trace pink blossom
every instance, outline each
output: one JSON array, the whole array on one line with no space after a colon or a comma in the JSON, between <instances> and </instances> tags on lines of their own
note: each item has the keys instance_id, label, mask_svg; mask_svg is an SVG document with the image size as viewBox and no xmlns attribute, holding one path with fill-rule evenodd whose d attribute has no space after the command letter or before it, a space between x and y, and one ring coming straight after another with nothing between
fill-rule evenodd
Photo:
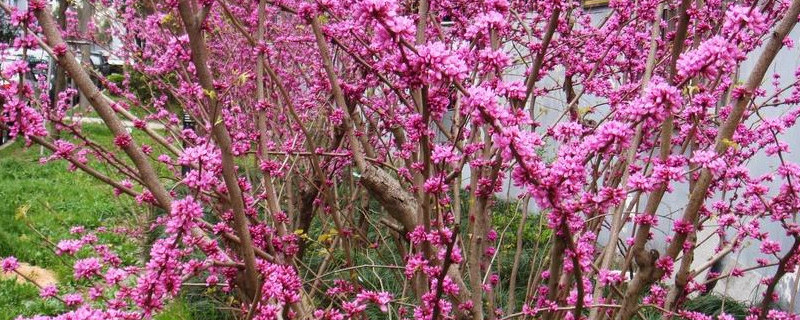
<instances>
[{"instance_id":1,"label":"pink blossom","mask_svg":"<svg viewBox=\"0 0 800 320\"><path fill-rule=\"evenodd\" d=\"M683 104L682 98L679 90L660 79L653 79L641 98L625 105L619 112L629 118L637 120L647 118L653 118L660 121L668 114L677 112ZM614 130L621 130L618 125Z\"/></svg>"},{"instance_id":2,"label":"pink blossom","mask_svg":"<svg viewBox=\"0 0 800 320\"><path fill-rule=\"evenodd\" d=\"M118 284L128 276L127 272L125 270L117 268L110 268L104 273L104 278L107 284L110 285Z\"/></svg>"},{"instance_id":3,"label":"pink blossom","mask_svg":"<svg viewBox=\"0 0 800 320\"><path fill-rule=\"evenodd\" d=\"M765 254L770 254L770 255L779 253L781 249L781 245L777 242L772 240L766 239L761 242L760 251Z\"/></svg>"},{"instance_id":4,"label":"pink blossom","mask_svg":"<svg viewBox=\"0 0 800 320\"><path fill-rule=\"evenodd\" d=\"M455 163L461 158L454 152L453 147L439 145L435 145L431 155L431 160L435 163L440 164L444 163L451 164Z\"/></svg>"},{"instance_id":5,"label":"pink blossom","mask_svg":"<svg viewBox=\"0 0 800 320\"><path fill-rule=\"evenodd\" d=\"M98 259L94 258L87 258L85 259L77 260L74 264L74 275L76 279L86 278L94 276L99 275L102 267Z\"/></svg>"},{"instance_id":6,"label":"pink blossom","mask_svg":"<svg viewBox=\"0 0 800 320\"><path fill-rule=\"evenodd\" d=\"M757 7L734 5L729 7L724 20L722 32L727 36L734 37L737 41L744 42L750 41L750 37L757 36L761 36L769 27L767 20L767 16L763 14Z\"/></svg>"},{"instance_id":7,"label":"pink blossom","mask_svg":"<svg viewBox=\"0 0 800 320\"><path fill-rule=\"evenodd\" d=\"M16 258L12 256L11 256L4 258L0 264L0 268L1 266L3 272L6 273L12 272L16 270L19 266L19 264Z\"/></svg>"},{"instance_id":8,"label":"pink blossom","mask_svg":"<svg viewBox=\"0 0 800 320\"><path fill-rule=\"evenodd\" d=\"M673 259L668 256L662 256L655 262L655 266L663 271L667 276L671 275L673 271L674 261Z\"/></svg>"},{"instance_id":9,"label":"pink blossom","mask_svg":"<svg viewBox=\"0 0 800 320\"><path fill-rule=\"evenodd\" d=\"M606 286L609 285L614 285L619 284L624 281L625 276L618 271L614 270L610 270L602 269L598 274L598 282L602 285Z\"/></svg>"},{"instance_id":10,"label":"pink blossom","mask_svg":"<svg viewBox=\"0 0 800 320\"><path fill-rule=\"evenodd\" d=\"M673 228L674 232L683 234L687 234L693 231L694 230L694 226L690 222L683 220L676 220L673 225Z\"/></svg>"},{"instance_id":11,"label":"pink blossom","mask_svg":"<svg viewBox=\"0 0 800 320\"><path fill-rule=\"evenodd\" d=\"M707 151L699 150L694 152L694 155L690 161L695 164L697 164L705 168L708 168L711 172L718 173L725 169L726 163L720 158L716 157L716 153L712 151Z\"/></svg>"},{"instance_id":12,"label":"pink blossom","mask_svg":"<svg viewBox=\"0 0 800 320\"><path fill-rule=\"evenodd\" d=\"M62 299L67 306L76 306L81 304L85 301L84 300L82 295L78 293L74 293L70 294L67 294L62 297Z\"/></svg>"},{"instance_id":13,"label":"pink blossom","mask_svg":"<svg viewBox=\"0 0 800 320\"><path fill-rule=\"evenodd\" d=\"M437 83L446 80L461 80L466 76L467 68L462 59L447 49L444 43L436 42L435 43L418 48L417 56L410 64L415 73L421 74L421 80L425 83Z\"/></svg>"},{"instance_id":14,"label":"pink blossom","mask_svg":"<svg viewBox=\"0 0 800 320\"><path fill-rule=\"evenodd\" d=\"M424 188L425 192L433 194L440 194L445 193L449 190L449 186L446 182L445 177L440 175L429 178L424 184Z\"/></svg>"},{"instance_id":15,"label":"pink blossom","mask_svg":"<svg viewBox=\"0 0 800 320\"><path fill-rule=\"evenodd\" d=\"M187 232L195 225L195 221L203 216L203 208L196 202L192 196L187 196L186 198L173 202L172 210L166 223L166 231L170 233L174 233L180 230Z\"/></svg>"},{"instance_id":16,"label":"pink blossom","mask_svg":"<svg viewBox=\"0 0 800 320\"><path fill-rule=\"evenodd\" d=\"M113 141L116 146L120 148L125 148L131 145L132 141L132 139L130 135L124 134L123 135L119 135L115 137Z\"/></svg>"},{"instance_id":17,"label":"pink blossom","mask_svg":"<svg viewBox=\"0 0 800 320\"><path fill-rule=\"evenodd\" d=\"M49 285L42 287L39 294L41 298L48 298L55 297L57 294L58 290L56 286L54 285Z\"/></svg>"},{"instance_id":18,"label":"pink blossom","mask_svg":"<svg viewBox=\"0 0 800 320\"><path fill-rule=\"evenodd\" d=\"M410 279L417 271L424 270L428 265L428 261L420 255L416 255L408 258L405 268L405 272L406 277Z\"/></svg>"},{"instance_id":19,"label":"pink blossom","mask_svg":"<svg viewBox=\"0 0 800 320\"><path fill-rule=\"evenodd\" d=\"M63 254L73 255L81 249L84 244L82 241L74 239L70 239L68 240L61 240L56 246L56 254L60 255Z\"/></svg>"},{"instance_id":20,"label":"pink blossom","mask_svg":"<svg viewBox=\"0 0 800 320\"><path fill-rule=\"evenodd\" d=\"M704 42L696 49L685 53L681 55L677 62L678 74L682 79L691 78L700 75L709 78L714 78L721 74L730 74L738 61L745 57L738 48L720 36L715 36Z\"/></svg>"},{"instance_id":21,"label":"pink blossom","mask_svg":"<svg viewBox=\"0 0 800 320\"><path fill-rule=\"evenodd\" d=\"M388 304L392 299L392 295L386 292L363 291L356 296L356 302L364 302L368 301L373 303L377 305L382 312L388 312Z\"/></svg>"},{"instance_id":22,"label":"pink blossom","mask_svg":"<svg viewBox=\"0 0 800 320\"><path fill-rule=\"evenodd\" d=\"M485 42L490 32L492 29L501 31L508 27L508 23L502 14L496 11L490 11L478 14L466 31L465 37L469 39L477 39Z\"/></svg>"}]
</instances>

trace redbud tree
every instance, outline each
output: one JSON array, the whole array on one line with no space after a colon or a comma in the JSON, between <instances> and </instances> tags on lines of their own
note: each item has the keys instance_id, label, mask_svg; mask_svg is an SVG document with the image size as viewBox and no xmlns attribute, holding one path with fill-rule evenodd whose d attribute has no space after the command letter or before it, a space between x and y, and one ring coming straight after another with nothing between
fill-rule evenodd
<instances>
[{"instance_id":1,"label":"redbud tree","mask_svg":"<svg viewBox=\"0 0 800 320\"><path fill-rule=\"evenodd\" d=\"M37 319L143 319L158 313L192 281L220 289L238 319L355 319L378 318L431 319L629 319L655 312L666 318L712 319L684 308L688 296L707 290L709 282L761 269L771 271L762 281L763 293L752 305L748 319L797 319L793 314L773 308L777 283L800 263L800 226L794 221L800 206L800 165L792 161L783 133L793 128L800 114L800 77L763 84L779 51L796 51L789 36L800 14L800 0L668 0L610 1L608 9L593 13L576 1L465 0L177 0L159 1L107 0L87 2L112 21L108 31L122 43L113 53L128 63L122 81L112 82L80 61L65 39L93 40L99 35L93 24L85 34L53 17L57 10L42 0L31 0L25 10L2 5L20 31L8 49L45 50L76 86L49 96L49 80L41 75L36 82L23 80L32 67L20 60L3 69L1 126L17 139L49 149L43 161L61 161L109 185L115 193L156 209L142 230L159 230L143 263L126 265L89 230L75 228L76 238L59 241L56 252L66 256L88 248L92 257L74 260L74 277L91 284L70 293L51 287L42 288L42 297L63 302L65 314ZM113 144L100 144L76 119L72 98L80 91L113 136ZM519 191L519 203L525 203L516 229L496 222L497 195L510 187ZM741 252L752 241L761 246L759 260L700 278L716 261ZM670 226L660 219L669 209L663 199L679 185L688 185L688 193ZM523 231L534 215L542 217L548 245L529 246ZM712 254L693 264L702 229L724 237ZM780 163L765 174L751 174L752 159L760 154ZM498 272L498 247L513 256L511 274ZM656 227L667 232L665 249L652 249ZM12 256L3 260L3 271L15 271L18 262ZM770 234L762 228L767 223L779 224L784 234ZM535 254L541 259L522 264L521 253ZM780 236L791 238L793 246L781 248ZM545 107L558 116L540 116ZM718 319L734 319L723 311ZM502 243L513 235L517 243Z\"/></svg>"}]
</instances>

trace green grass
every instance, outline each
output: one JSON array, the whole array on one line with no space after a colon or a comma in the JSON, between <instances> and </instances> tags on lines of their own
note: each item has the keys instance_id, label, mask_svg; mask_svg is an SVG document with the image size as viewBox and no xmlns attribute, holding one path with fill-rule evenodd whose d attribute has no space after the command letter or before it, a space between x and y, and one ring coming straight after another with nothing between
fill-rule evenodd
<instances>
[{"instance_id":1,"label":"green grass","mask_svg":"<svg viewBox=\"0 0 800 320\"><path fill-rule=\"evenodd\" d=\"M727 298L714 294L702 296L698 296L683 303L682 310L698 312L715 318L723 312L734 317L736 320L744 320L749 313L747 303ZM656 320L664 318L662 312L651 307L647 307L640 310L645 320ZM681 317L676 317L673 319L685 319ZM634 318L640 319L638 316Z\"/></svg>"},{"instance_id":2,"label":"green grass","mask_svg":"<svg viewBox=\"0 0 800 320\"><path fill-rule=\"evenodd\" d=\"M687 310L694 311L713 316L717 316L724 312L732 316L737 320L744 319L749 314L747 305L741 302L713 294L709 295L701 296L690 300L685 303L685 307Z\"/></svg>"},{"instance_id":3,"label":"green grass","mask_svg":"<svg viewBox=\"0 0 800 320\"><path fill-rule=\"evenodd\" d=\"M69 172L66 161L55 161L45 164L39 164L40 157L49 155L46 151L42 154L39 146L24 148L21 141L0 150L0 257L14 256L23 262L55 271L61 293L83 283L73 281L71 268L75 258L54 255L52 246L46 242L56 243L63 238L75 238L68 232L72 226L81 225L90 230L100 226L112 227L133 225L141 213L131 198L114 196L110 187L81 172ZM0 282L0 320L10 320L20 315L31 316L38 314L51 315L65 310L55 300L45 301L38 298L38 288L30 284L19 284L7 279ZM138 240L117 235L99 234L100 242L111 246L121 257L126 264L134 263L142 256ZM157 318L163 320L205 318L194 306L179 300L168 308ZM110 145L113 137L104 127L97 125L85 125L83 131L101 144ZM106 171L100 164L92 163L93 167ZM86 255L88 250L84 249L78 256ZM207 314L209 310L201 310Z\"/></svg>"},{"instance_id":4,"label":"green grass","mask_svg":"<svg viewBox=\"0 0 800 320\"><path fill-rule=\"evenodd\" d=\"M40 152L39 147L23 148L21 142L0 151L0 227L0 256L14 256L21 261L54 271L62 286L70 287L74 285L71 280L71 270L72 258L56 256L47 242L56 243L63 238L70 238L69 229L76 225L84 225L88 230L101 226L120 226L132 218L129 200L114 198L111 188L82 173L68 171L66 163L60 161L44 164L39 164ZM38 299L38 289L31 285L21 285L5 280L0 286L0 319L13 319L17 315L50 314L61 310L57 303L47 303ZM136 245L119 237L101 235L101 240L109 243L121 252L136 252ZM121 256L128 263L133 262L135 256Z\"/></svg>"},{"instance_id":5,"label":"green grass","mask_svg":"<svg viewBox=\"0 0 800 320\"><path fill-rule=\"evenodd\" d=\"M29 225L38 230L50 240L56 242L61 238L69 236L69 228L74 225L83 225L90 229L100 226L115 226L130 215L129 203L121 199L114 198L111 188L102 184L82 173L69 172L65 163L60 161L46 164L39 164L39 148L23 149L17 146L11 146L0 155L0 200L0 223L3 227L0 231L0 256L15 255L19 260L40 266L57 266L61 261L50 252L49 246L44 245L41 238ZM26 207L28 208L24 216L16 214Z\"/></svg>"},{"instance_id":6,"label":"green grass","mask_svg":"<svg viewBox=\"0 0 800 320\"><path fill-rule=\"evenodd\" d=\"M131 106L132 102L122 97L113 95L104 90L101 92L114 101L123 102L127 103L130 107L127 111L129 112L138 118L142 119L151 113L143 107L135 104ZM80 113L83 117L90 118L100 118L99 114L90 107L87 109L81 109L76 107L68 114L73 115ZM122 120L127 120L127 119L120 116Z\"/></svg>"},{"instance_id":7,"label":"green grass","mask_svg":"<svg viewBox=\"0 0 800 320\"><path fill-rule=\"evenodd\" d=\"M38 289L32 285L28 284L19 284L12 280L0 280L0 318L5 319L14 319L17 315L28 316L33 316L37 314L51 314L62 310L59 302L51 299L46 301L38 298Z\"/></svg>"}]
</instances>

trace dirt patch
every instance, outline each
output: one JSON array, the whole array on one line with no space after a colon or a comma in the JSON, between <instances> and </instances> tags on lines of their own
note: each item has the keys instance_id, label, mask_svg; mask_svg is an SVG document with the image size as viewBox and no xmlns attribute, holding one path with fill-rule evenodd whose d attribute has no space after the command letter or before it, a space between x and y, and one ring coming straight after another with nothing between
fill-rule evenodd
<instances>
[{"instance_id":1,"label":"dirt patch","mask_svg":"<svg viewBox=\"0 0 800 320\"><path fill-rule=\"evenodd\" d=\"M57 283L56 277L54 272L40 267L21 262L16 270L25 277L21 277L17 274L13 272L7 273L0 273L0 279L15 279L19 283L25 283L29 281L24 278L27 278L34 282L39 286L44 287L44 286L53 285Z\"/></svg>"}]
</instances>

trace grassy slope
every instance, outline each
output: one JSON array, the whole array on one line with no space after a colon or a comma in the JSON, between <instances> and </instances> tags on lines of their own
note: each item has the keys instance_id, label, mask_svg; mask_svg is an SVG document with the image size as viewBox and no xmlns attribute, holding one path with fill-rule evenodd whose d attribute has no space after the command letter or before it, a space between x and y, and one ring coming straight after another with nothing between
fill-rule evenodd
<instances>
[{"instance_id":1,"label":"grassy slope","mask_svg":"<svg viewBox=\"0 0 800 320\"><path fill-rule=\"evenodd\" d=\"M131 224L134 220L133 200L125 197L116 198L108 186L81 172L69 172L64 160L40 165L40 148L36 146L26 149L19 142L0 151L0 257L13 255L21 261L52 270L58 275L59 287L70 287L74 285L71 274L71 265L75 259L56 256L52 250L30 226L34 227L52 242L70 237L69 230L71 226L82 225L90 229L101 226L113 227ZM38 300L38 288L32 285L0 280L0 320L13 319L19 315L52 314L63 310L58 302ZM122 258L128 262L138 258L137 244L119 237L100 235L101 242L110 242L112 247L126 254ZM179 302L170 307L158 319L190 319L187 303ZM102 143L109 143L112 137L104 128L97 126L85 126L85 131ZM18 215L19 207L28 207L24 217Z\"/></svg>"},{"instance_id":2,"label":"grassy slope","mask_svg":"<svg viewBox=\"0 0 800 320\"><path fill-rule=\"evenodd\" d=\"M52 270L56 273L63 286L71 286L71 259L56 256L49 245L42 241L41 235L53 242L70 237L69 230L71 226L82 225L90 229L101 226L118 226L131 218L130 200L114 198L110 188L84 174L68 171L66 163L59 161L43 165L39 163L40 149L35 146L26 150L19 142L0 151L0 238L0 256L13 255L21 261ZM10 281L1 281L0 286L0 319L12 319L17 315L31 315L39 313L51 313L59 310L59 304L42 302L38 298L38 289L31 285L20 285ZM134 244L102 236L117 247L124 246L128 250L135 248ZM23 216L18 214L24 207L28 208ZM32 227L41 232L40 236Z\"/></svg>"}]
</instances>

